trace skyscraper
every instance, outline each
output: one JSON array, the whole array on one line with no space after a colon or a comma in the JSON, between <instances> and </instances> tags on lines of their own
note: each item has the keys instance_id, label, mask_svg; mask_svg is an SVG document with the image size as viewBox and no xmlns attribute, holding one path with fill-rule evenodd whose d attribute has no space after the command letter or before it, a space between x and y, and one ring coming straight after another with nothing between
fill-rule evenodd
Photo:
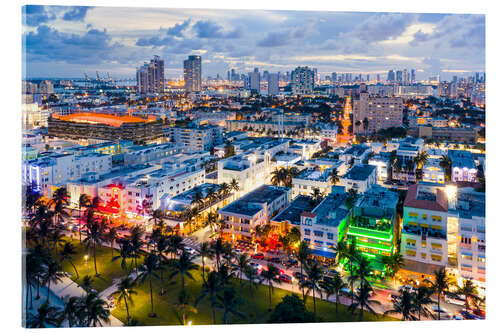
<instances>
[{"instance_id":1,"label":"skyscraper","mask_svg":"<svg viewBox=\"0 0 500 333\"><path fill-rule=\"evenodd\" d=\"M394 82L395 80L395 76L394 69L393 71L392 69L388 71L387 81L390 82Z\"/></svg>"},{"instance_id":2,"label":"skyscraper","mask_svg":"<svg viewBox=\"0 0 500 333\"><path fill-rule=\"evenodd\" d=\"M277 95L279 92L279 77L278 73L268 73L268 95L271 96Z\"/></svg>"},{"instance_id":3,"label":"skyscraper","mask_svg":"<svg viewBox=\"0 0 500 333\"><path fill-rule=\"evenodd\" d=\"M396 82L401 84L403 81L403 72L401 70L397 70L399 71L396 71Z\"/></svg>"},{"instance_id":4,"label":"skyscraper","mask_svg":"<svg viewBox=\"0 0 500 333\"><path fill-rule=\"evenodd\" d=\"M254 68L254 71L248 73L248 78L249 82L248 87L252 90L256 91L256 92L260 93L260 74L258 70L258 68Z\"/></svg>"},{"instance_id":5,"label":"skyscraper","mask_svg":"<svg viewBox=\"0 0 500 333\"><path fill-rule=\"evenodd\" d=\"M153 59L148 63L144 63L144 65L137 69L136 73L137 89L138 94L159 93L164 92L164 86L165 82L164 77L164 60L159 57L160 56L155 55Z\"/></svg>"},{"instance_id":6,"label":"skyscraper","mask_svg":"<svg viewBox=\"0 0 500 333\"><path fill-rule=\"evenodd\" d=\"M201 91L201 81L202 83L201 75L202 71L201 64L201 56L195 55L189 55L188 59L184 60L184 76L185 88L186 92L197 92Z\"/></svg>"},{"instance_id":7,"label":"skyscraper","mask_svg":"<svg viewBox=\"0 0 500 333\"><path fill-rule=\"evenodd\" d=\"M336 72L332 72L331 79L331 83L333 84L337 82L337 74Z\"/></svg>"},{"instance_id":8,"label":"skyscraper","mask_svg":"<svg viewBox=\"0 0 500 333\"><path fill-rule=\"evenodd\" d=\"M292 93L295 95L307 94L311 94L314 88L314 71L307 66L305 67L297 67L291 74Z\"/></svg>"},{"instance_id":9,"label":"skyscraper","mask_svg":"<svg viewBox=\"0 0 500 333\"><path fill-rule=\"evenodd\" d=\"M416 80L415 69L411 69L411 82L412 84L416 82Z\"/></svg>"}]
</instances>

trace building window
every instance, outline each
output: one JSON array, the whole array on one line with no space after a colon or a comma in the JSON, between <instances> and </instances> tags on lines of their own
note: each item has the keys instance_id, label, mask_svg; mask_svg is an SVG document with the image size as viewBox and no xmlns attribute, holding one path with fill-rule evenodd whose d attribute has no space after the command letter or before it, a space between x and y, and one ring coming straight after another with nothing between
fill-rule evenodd
<instances>
[{"instance_id":1,"label":"building window","mask_svg":"<svg viewBox=\"0 0 500 333\"><path fill-rule=\"evenodd\" d=\"M334 234L332 233L327 233L327 239L332 240L333 240L334 236Z\"/></svg>"},{"instance_id":2,"label":"building window","mask_svg":"<svg viewBox=\"0 0 500 333\"><path fill-rule=\"evenodd\" d=\"M305 236L306 235L310 235L310 229L304 229Z\"/></svg>"}]
</instances>

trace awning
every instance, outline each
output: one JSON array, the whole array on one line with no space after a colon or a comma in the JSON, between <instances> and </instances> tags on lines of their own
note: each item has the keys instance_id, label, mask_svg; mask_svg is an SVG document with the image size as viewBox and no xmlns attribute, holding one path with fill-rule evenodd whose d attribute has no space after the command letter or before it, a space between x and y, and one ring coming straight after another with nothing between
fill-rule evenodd
<instances>
[{"instance_id":1,"label":"awning","mask_svg":"<svg viewBox=\"0 0 500 333\"><path fill-rule=\"evenodd\" d=\"M325 251L323 250L312 250L311 253L312 255L325 257L326 258L334 259L336 256L336 252Z\"/></svg>"}]
</instances>

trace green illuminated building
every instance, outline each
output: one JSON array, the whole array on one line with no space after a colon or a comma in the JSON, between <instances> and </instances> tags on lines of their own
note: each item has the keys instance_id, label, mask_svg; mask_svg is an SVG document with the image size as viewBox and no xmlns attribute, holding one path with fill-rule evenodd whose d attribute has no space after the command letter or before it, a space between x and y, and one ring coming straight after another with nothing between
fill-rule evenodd
<instances>
[{"instance_id":1,"label":"green illuminated building","mask_svg":"<svg viewBox=\"0 0 500 333\"><path fill-rule=\"evenodd\" d=\"M377 185L373 185L370 189L362 194L355 205L352 213L347 234L347 243L351 244L354 238L356 246L362 255L372 259L372 268L376 271L383 273L385 269L382 263L382 257L392 255L395 251L395 231L396 209L398 201L398 194L394 192Z\"/></svg>"}]
</instances>

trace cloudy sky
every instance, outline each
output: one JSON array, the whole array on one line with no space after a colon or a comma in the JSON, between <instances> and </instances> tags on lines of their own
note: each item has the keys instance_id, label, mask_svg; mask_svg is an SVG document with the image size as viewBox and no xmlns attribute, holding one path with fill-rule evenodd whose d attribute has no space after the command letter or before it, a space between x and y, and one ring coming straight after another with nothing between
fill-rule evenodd
<instances>
[{"instance_id":1,"label":"cloudy sky","mask_svg":"<svg viewBox=\"0 0 500 333\"><path fill-rule=\"evenodd\" d=\"M466 75L476 71L485 71L485 20L483 15L392 13L275 11L237 10L213 10L146 8L31 6L23 8L23 25L24 73L29 77L83 77L83 71L95 77L95 71L108 72L115 78L135 77L135 68L156 54L165 58L166 77L179 77L182 72L182 61L190 54L202 55L203 76L225 75L228 69L235 68L237 72L247 72L256 67L262 70L287 72L299 65L315 66L323 76L333 71L340 72L383 74L384 78L389 68L413 68L417 70L417 80L439 73L445 79L455 75Z\"/></svg>"}]
</instances>

